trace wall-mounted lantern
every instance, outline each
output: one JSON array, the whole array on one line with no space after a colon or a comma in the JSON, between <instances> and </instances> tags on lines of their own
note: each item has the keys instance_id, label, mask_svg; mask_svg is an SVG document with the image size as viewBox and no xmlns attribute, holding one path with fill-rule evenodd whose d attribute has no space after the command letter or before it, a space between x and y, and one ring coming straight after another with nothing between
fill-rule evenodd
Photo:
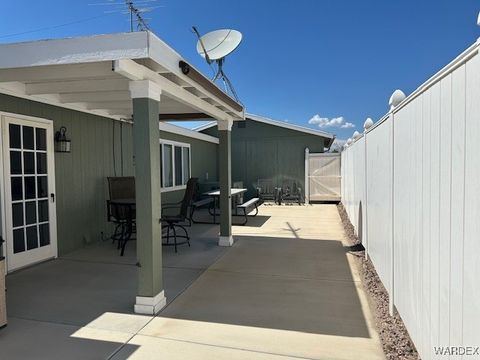
<instances>
[{"instance_id":1,"label":"wall-mounted lantern","mask_svg":"<svg viewBox=\"0 0 480 360\"><path fill-rule=\"evenodd\" d=\"M60 152L69 153L71 150L71 141L66 138L66 127L62 126L59 131L56 132L55 137L55 150L56 152Z\"/></svg>"}]
</instances>

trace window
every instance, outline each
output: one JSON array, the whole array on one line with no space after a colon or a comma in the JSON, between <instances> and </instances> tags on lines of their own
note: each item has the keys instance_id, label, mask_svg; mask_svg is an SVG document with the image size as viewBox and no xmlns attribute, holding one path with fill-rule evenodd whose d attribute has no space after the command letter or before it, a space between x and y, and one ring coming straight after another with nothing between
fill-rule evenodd
<instances>
[{"instance_id":1,"label":"window","mask_svg":"<svg viewBox=\"0 0 480 360\"><path fill-rule=\"evenodd\" d=\"M190 156L190 144L164 140L160 140L160 152L162 160L161 173L161 181L162 191L172 191L186 188L186 184L190 176L190 169L191 165Z\"/></svg>"}]
</instances>

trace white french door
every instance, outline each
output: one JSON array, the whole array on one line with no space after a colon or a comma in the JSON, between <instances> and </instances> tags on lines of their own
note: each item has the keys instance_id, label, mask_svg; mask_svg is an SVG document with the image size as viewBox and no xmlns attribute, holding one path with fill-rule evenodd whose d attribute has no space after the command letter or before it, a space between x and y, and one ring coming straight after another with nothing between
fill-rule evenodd
<instances>
[{"instance_id":1,"label":"white french door","mask_svg":"<svg viewBox=\"0 0 480 360\"><path fill-rule=\"evenodd\" d=\"M7 271L10 271L57 256L55 195L53 141L53 129L51 121L10 114L0 114L2 134L3 182L3 219L5 226Z\"/></svg>"}]
</instances>

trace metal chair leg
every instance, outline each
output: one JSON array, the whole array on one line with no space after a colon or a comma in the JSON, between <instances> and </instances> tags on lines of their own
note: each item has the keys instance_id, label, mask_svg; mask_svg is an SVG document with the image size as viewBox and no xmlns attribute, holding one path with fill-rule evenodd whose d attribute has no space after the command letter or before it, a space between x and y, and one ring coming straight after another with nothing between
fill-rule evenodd
<instances>
[{"instance_id":1,"label":"metal chair leg","mask_svg":"<svg viewBox=\"0 0 480 360\"><path fill-rule=\"evenodd\" d=\"M131 224L127 224L126 227L127 228L125 234L123 241L121 253L121 254L119 255L124 256L125 249L126 245L132 234L132 226Z\"/></svg>"},{"instance_id":2,"label":"metal chair leg","mask_svg":"<svg viewBox=\"0 0 480 360\"><path fill-rule=\"evenodd\" d=\"M177 237L175 227L172 225L171 227L173 231L174 235L174 245L175 253L177 253Z\"/></svg>"},{"instance_id":3,"label":"metal chair leg","mask_svg":"<svg viewBox=\"0 0 480 360\"><path fill-rule=\"evenodd\" d=\"M180 225L175 225L182 229L185 233L185 234L187 241L188 246L190 247L190 241L189 241L190 239L187 231L184 226Z\"/></svg>"}]
</instances>

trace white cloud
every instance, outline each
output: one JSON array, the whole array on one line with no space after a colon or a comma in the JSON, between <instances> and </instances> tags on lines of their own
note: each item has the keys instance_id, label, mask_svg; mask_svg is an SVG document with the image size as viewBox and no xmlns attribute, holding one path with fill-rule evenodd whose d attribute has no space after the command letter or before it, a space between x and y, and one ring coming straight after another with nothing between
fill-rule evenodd
<instances>
[{"instance_id":1,"label":"white cloud","mask_svg":"<svg viewBox=\"0 0 480 360\"><path fill-rule=\"evenodd\" d=\"M318 125L319 128L337 127L342 128L352 128L356 126L352 123L346 122L344 117L343 116L332 118L328 118L322 117L318 114L315 114L308 122L309 124L313 124Z\"/></svg>"},{"instance_id":2,"label":"white cloud","mask_svg":"<svg viewBox=\"0 0 480 360\"><path fill-rule=\"evenodd\" d=\"M350 122L346 122L340 127L343 128L353 128L356 126L352 123Z\"/></svg>"}]
</instances>

